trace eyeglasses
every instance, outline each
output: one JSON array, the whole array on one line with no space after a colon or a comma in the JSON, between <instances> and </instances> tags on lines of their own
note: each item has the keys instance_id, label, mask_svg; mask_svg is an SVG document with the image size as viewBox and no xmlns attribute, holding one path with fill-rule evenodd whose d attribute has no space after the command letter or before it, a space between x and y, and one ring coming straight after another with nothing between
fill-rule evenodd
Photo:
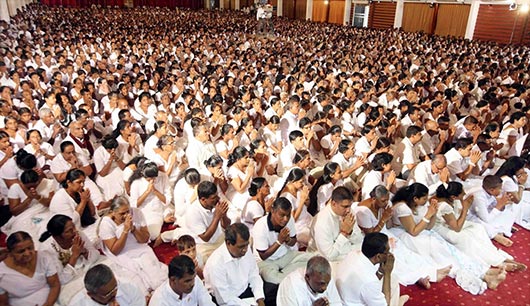
<instances>
[{"instance_id":1,"label":"eyeglasses","mask_svg":"<svg viewBox=\"0 0 530 306\"><path fill-rule=\"evenodd\" d=\"M107 299L111 298L112 296L116 295L117 291L118 291L118 287L116 283L116 288L115 286L112 290L105 294L95 293L99 295L106 300Z\"/></svg>"}]
</instances>

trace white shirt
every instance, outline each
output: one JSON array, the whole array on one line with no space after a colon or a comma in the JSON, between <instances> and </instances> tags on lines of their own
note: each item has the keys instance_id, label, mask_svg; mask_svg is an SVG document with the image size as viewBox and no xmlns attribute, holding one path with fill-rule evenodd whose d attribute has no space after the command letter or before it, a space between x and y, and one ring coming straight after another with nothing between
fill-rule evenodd
<instances>
[{"instance_id":1,"label":"white shirt","mask_svg":"<svg viewBox=\"0 0 530 306\"><path fill-rule=\"evenodd\" d=\"M197 140L193 137L190 137L188 146L186 150L186 154L190 168L196 168L200 173L202 168L207 170L205 164L204 166L204 161L211 157L213 155L217 154L214 145L210 142L203 143Z\"/></svg>"},{"instance_id":2,"label":"white shirt","mask_svg":"<svg viewBox=\"0 0 530 306\"><path fill-rule=\"evenodd\" d=\"M281 282L279 287L276 301L278 306L312 306L313 302L321 298L326 298L328 301L330 306L343 306L335 284L335 280L331 278L326 289L323 293L314 293L305 280L305 269L301 268L291 273Z\"/></svg>"},{"instance_id":3,"label":"white shirt","mask_svg":"<svg viewBox=\"0 0 530 306\"><path fill-rule=\"evenodd\" d=\"M403 173L409 169L406 165L411 164L417 165L420 162L418 149L418 145L413 145L409 138L404 138L397 146L393 161L392 162L392 169L398 174Z\"/></svg>"},{"instance_id":4,"label":"white shirt","mask_svg":"<svg viewBox=\"0 0 530 306\"><path fill-rule=\"evenodd\" d=\"M204 285L198 276L196 276L194 286L192 292L188 294L183 294L182 300L179 295L173 291L169 284L169 281L164 282L161 286L156 289L152 296L150 300L149 306L215 306L210 295L206 289Z\"/></svg>"},{"instance_id":5,"label":"white shirt","mask_svg":"<svg viewBox=\"0 0 530 306\"><path fill-rule=\"evenodd\" d=\"M436 190L442 183L439 178L439 174L432 173L432 160L425 160L427 161L420 162L414 169L409 178L409 184L415 183L421 183L429 188L429 194L435 194Z\"/></svg>"},{"instance_id":6,"label":"white shirt","mask_svg":"<svg viewBox=\"0 0 530 306\"><path fill-rule=\"evenodd\" d=\"M448 151L445 155L447 162L447 167L449 171L451 176L451 180L456 180L457 178L457 174L464 172L469 167L469 163L468 158L464 158L455 148L453 148Z\"/></svg>"},{"instance_id":7,"label":"white shirt","mask_svg":"<svg viewBox=\"0 0 530 306\"><path fill-rule=\"evenodd\" d=\"M360 249L362 241L362 234L357 224L354 225L352 233L349 238L340 233L340 225L341 217L334 213L330 205L326 205L314 218L310 229L312 238L309 243L308 250L319 252L330 261L339 261L354 249Z\"/></svg>"},{"instance_id":8,"label":"white shirt","mask_svg":"<svg viewBox=\"0 0 530 306\"><path fill-rule=\"evenodd\" d=\"M340 264L337 274L337 288L342 299L343 305L354 306L387 306L386 299L382 291L382 287L381 282L376 275L377 266L373 264L366 256L359 251L355 252L351 252Z\"/></svg>"},{"instance_id":9,"label":"white shirt","mask_svg":"<svg viewBox=\"0 0 530 306\"><path fill-rule=\"evenodd\" d=\"M120 305L135 306L146 306L145 298L142 294L140 290L134 285L130 283L124 282L118 282L118 291L116 296L116 300ZM101 306L101 304L93 300L88 295L84 289L74 296L70 302L68 306Z\"/></svg>"},{"instance_id":10,"label":"white shirt","mask_svg":"<svg viewBox=\"0 0 530 306\"><path fill-rule=\"evenodd\" d=\"M197 200L188 208L184 217L184 227L186 230L187 234L191 235L195 240L197 244L206 243L214 243L220 239L223 234L223 231L220 220L215 232L211 237L209 241L204 241L198 236L204 233L213 221L215 209L209 210L205 209L200 203L199 200Z\"/></svg>"},{"instance_id":11,"label":"white shirt","mask_svg":"<svg viewBox=\"0 0 530 306\"><path fill-rule=\"evenodd\" d=\"M289 135L291 131L298 129L298 117L290 111L286 111L282 118L281 119L280 123L280 127L283 144L285 146L290 143L289 142Z\"/></svg>"},{"instance_id":12,"label":"white shirt","mask_svg":"<svg viewBox=\"0 0 530 306\"><path fill-rule=\"evenodd\" d=\"M268 214L257 221L254 225L252 235L254 240L253 242L253 246L256 251L255 255L258 260L261 261L261 258L259 256L258 251L265 251L278 240L279 232L276 232L272 227L272 223L270 223L270 219L271 215ZM265 259L271 261L276 260L282 257L289 252L289 248L283 243L271 256ZM288 222L286 226L289 230L291 239L292 238L296 237L296 232L294 219L291 217Z\"/></svg>"},{"instance_id":13,"label":"white shirt","mask_svg":"<svg viewBox=\"0 0 530 306\"><path fill-rule=\"evenodd\" d=\"M240 258L233 258L229 252L225 242L220 247L216 249L208 259L204 268L204 274L206 286L216 299L219 306L240 306L244 304L239 297L247 288L250 284L255 300L264 298L263 286L263 282L259 274L259 270L256 262L249 249L244 256Z\"/></svg>"}]
</instances>

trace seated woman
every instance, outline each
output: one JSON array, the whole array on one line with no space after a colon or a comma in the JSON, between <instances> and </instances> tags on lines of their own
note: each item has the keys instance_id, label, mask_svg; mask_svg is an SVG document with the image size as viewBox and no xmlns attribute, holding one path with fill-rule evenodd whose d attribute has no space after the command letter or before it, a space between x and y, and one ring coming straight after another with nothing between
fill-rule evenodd
<instances>
[{"instance_id":1,"label":"seated woman","mask_svg":"<svg viewBox=\"0 0 530 306\"><path fill-rule=\"evenodd\" d=\"M323 208L324 208L327 202L330 198L332 193L335 188L343 185L342 174L341 168L337 163L333 162L328 162L324 167L324 173L320 176L312 187L309 196L309 204L307 209L310 214L314 216Z\"/></svg>"},{"instance_id":2,"label":"seated woman","mask_svg":"<svg viewBox=\"0 0 530 306\"><path fill-rule=\"evenodd\" d=\"M14 183L9 189L8 195L9 207L13 217L2 227L2 231L8 235L13 232L23 230L29 233L33 239L37 239L40 232L49 216L49 212L48 208L57 186L54 180L43 178L34 170L25 170L20 177L20 182Z\"/></svg>"},{"instance_id":3,"label":"seated woman","mask_svg":"<svg viewBox=\"0 0 530 306\"><path fill-rule=\"evenodd\" d=\"M29 143L24 147L24 150L29 153L34 155L37 159L37 167L46 169L47 168L49 169L51 161L55 157L55 153L51 144L42 141L42 137L40 131L33 129L27 132L27 138ZM45 168L43 167L48 166Z\"/></svg>"},{"instance_id":4,"label":"seated woman","mask_svg":"<svg viewBox=\"0 0 530 306\"><path fill-rule=\"evenodd\" d=\"M473 294L483 294L486 288L495 289L506 277L506 270L502 269L495 269L474 260L464 254L451 244L447 242L435 232L431 230L434 226L438 209L438 202L435 198L430 201L430 205L426 207L428 196L428 188L420 183L414 183L409 186L401 188L397 191L392 200L393 204L393 211L392 222L395 226L389 230L404 243L406 247L422 256L429 257L440 267L451 266L450 277L454 278L461 288Z\"/></svg>"},{"instance_id":5,"label":"seated woman","mask_svg":"<svg viewBox=\"0 0 530 306\"><path fill-rule=\"evenodd\" d=\"M152 162L147 162L137 169L130 178L130 202L132 207L139 208L143 213L148 226L150 240L154 240L159 236L164 220L164 216L167 215L166 209L171 201L171 194L168 180L166 175L159 175L159 170L157 165Z\"/></svg>"},{"instance_id":6,"label":"seated woman","mask_svg":"<svg viewBox=\"0 0 530 306\"><path fill-rule=\"evenodd\" d=\"M441 185L436 189L436 197L438 200L438 208L436 224L433 229L445 239L468 256L489 266L500 267L505 267L506 271L525 270L525 265L514 261L512 256L496 248L491 241L485 228L480 224L466 220L467 213L473 202L473 195L464 199L465 195L462 184L458 182L449 182L447 186Z\"/></svg>"},{"instance_id":7,"label":"seated woman","mask_svg":"<svg viewBox=\"0 0 530 306\"><path fill-rule=\"evenodd\" d=\"M113 262L141 279L141 284L136 284L144 290L144 295L160 286L167 278L167 266L159 262L154 252L147 244L150 236L144 216L140 209L130 207L129 203L125 197L118 197L112 200L109 214L101 219L99 230L99 236L103 242L104 252Z\"/></svg>"},{"instance_id":8,"label":"seated woman","mask_svg":"<svg viewBox=\"0 0 530 306\"><path fill-rule=\"evenodd\" d=\"M90 197L90 191L84 188L84 185L86 177L83 171L78 169L72 169L67 172L65 181L61 184L63 188L59 189L52 198L49 207L51 216L59 214L65 215L71 218L78 229L82 229L84 233L88 236L91 241L97 241L96 228L97 227L96 223L97 213L96 208Z\"/></svg>"},{"instance_id":9,"label":"seated woman","mask_svg":"<svg viewBox=\"0 0 530 306\"><path fill-rule=\"evenodd\" d=\"M250 197L243 209L241 216L241 221L248 226L249 230L251 231L256 221L270 211L270 208L275 198L269 196L270 194L270 187L265 178L261 177L255 177L251 182L248 191Z\"/></svg>"},{"instance_id":10,"label":"seated woman","mask_svg":"<svg viewBox=\"0 0 530 306\"><path fill-rule=\"evenodd\" d=\"M156 143L158 150L155 150L153 156L149 158L158 165L160 171L164 173L168 177L169 181L169 186L173 188L182 170L186 169L188 166L187 162L185 158L183 158L184 153L182 150L178 151L177 149L176 142L173 136L166 135L162 135Z\"/></svg>"},{"instance_id":11,"label":"seated woman","mask_svg":"<svg viewBox=\"0 0 530 306\"><path fill-rule=\"evenodd\" d=\"M381 232L386 234L393 242L392 252L395 256L395 269L394 273L399 276L399 283L405 286L410 285L415 283L427 289L430 289L430 282L437 282L442 280L449 273L450 267L442 268L437 270L436 265L430 258L421 256L411 251L406 247L392 234L387 229L387 222L392 218L392 209L389 201L390 193L386 187L382 185L377 185L371 192L369 198L360 202L354 209L354 211L358 225L364 234L375 232Z\"/></svg>"},{"instance_id":12,"label":"seated woman","mask_svg":"<svg viewBox=\"0 0 530 306\"><path fill-rule=\"evenodd\" d=\"M47 225L47 229L38 240L42 243L38 247L39 251L47 252L55 256L53 263L53 267L57 270L58 276L62 287L58 302L60 305L67 305L72 297L78 292L83 289L83 284L82 277L91 266L99 260L100 256L99 252L84 233L78 232L71 218L67 216L58 214L52 217Z\"/></svg>"},{"instance_id":13,"label":"seated woman","mask_svg":"<svg viewBox=\"0 0 530 306\"><path fill-rule=\"evenodd\" d=\"M26 136L23 130L19 130L18 127L18 122L16 118L11 116L8 116L4 118L5 126L4 131L8 134L15 153L19 150L25 147L26 141Z\"/></svg>"},{"instance_id":14,"label":"seated woman","mask_svg":"<svg viewBox=\"0 0 530 306\"><path fill-rule=\"evenodd\" d=\"M130 178L133 174L138 168L140 166L144 164L147 159L146 157L140 155L131 159L125 166L122 173L122 179L125 189L127 196L131 195L130 194L130 181L129 183Z\"/></svg>"},{"instance_id":15,"label":"seated woman","mask_svg":"<svg viewBox=\"0 0 530 306\"><path fill-rule=\"evenodd\" d=\"M212 182L217 186L220 197L224 197L225 192L228 190L229 184L225 175L223 168L223 158L219 155L212 155L211 157L204 161L204 163L208 171L208 173L201 174L201 177L204 177L204 179Z\"/></svg>"},{"instance_id":16,"label":"seated woman","mask_svg":"<svg viewBox=\"0 0 530 306\"><path fill-rule=\"evenodd\" d=\"M95 150L93 159L97 174L95 182L102 190L105 201L108 201L117 196L124 194L124 187L122 178L123 174L122 170L126 167L123 161L123 157L119 155L124 153L118 152L118 141L111 137L105 137L102 141L101 146Z\"/></svg>"},{"instance_id":17,"label":"seated woman","mask_svg":"<svg viewBox=\"0 0 530 306\"><path fill-rule=\"evenodd\" d=\"M395 185L396 179L396 175L392 168L392 164L393 156L388 153L380 153L375 156L371 162L372 168L373 169L368 172L364 178L362 186L362 200L369 198L369 194L376 186L380 185L384 185L391 193L396 191Z\"/></svg>"},{"instance_id":18,"label":"seated woman","mask_svg":"<svg viewBox=\"0 0 530 306\"><path fill-rule=\"evenodd\" d=\"M308 244L310 237L310 227L312 220L312 216L308 213L307 208L309 201L309 189L306 183L306 176L304 170L297 168L293 168L289 173L286 180L277 195L277 198L284 197L291 202L292 208L292 216L295 222L298 243L305 246Z\"/></svg>"},{"instance_id":19,"label":"seated woman","mask_svg":"<svg viewBox=\"0 0 530 306\"><path fill-rule=\"evenodd\" d=\"M234 223L241 219L241 212L249 197L247 191L251 181L255 173L255 162L251 158L249 151L244 147L238 145L229 156L228 165L228 171L227 176L230 182L226 195L231 204L229 209L228 216Z\"/></svg>"},{"instance_id":20,"label":"seated woman","mask_svg":"<svg viewBox=\"0 0 530 306\"><path fill-rule=\"evenodd\" d=\"M8 237L7 242L8 255L6 259L0 263L0 304L5 305L18 306L35 305L52 306L57 300L61 288L59 278L53 262L53 258L51 254L44 252L39 252L35 251L34 243L29 234L25 232L15 232Z\"/></svg>"}]
</instances>

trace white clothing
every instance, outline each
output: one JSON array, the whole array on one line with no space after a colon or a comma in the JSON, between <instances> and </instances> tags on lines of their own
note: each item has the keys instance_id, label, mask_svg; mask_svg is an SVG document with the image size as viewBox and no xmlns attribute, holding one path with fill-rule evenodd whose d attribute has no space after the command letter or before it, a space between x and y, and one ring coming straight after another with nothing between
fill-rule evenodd
<instances>
[{"instance_id":1,"label":"white clothing","mask_svg":"<svg viewBox=\"0 0 530 306\"><path fill-rule=\"evenodd\" d=\"M464 172L469 166L469 158L465 158L454 148L453 148L448 151L445 155L447 162L447 167L449 171L451 176L451 180L460 180L457 176L457 174Z\"/></svg>"},{"instance_id":2,"label":"white clothing","mask_svg":"<svg viewBox=\"0 0 530 306\"><path fill-rule=\"evenodd\" d=\"M455 200L452 206L446 202L440 201L438 204L438 211L436 217L436 224L433 229L445 239L452 244L469 257L482 262L486 265L491 266L499 266L507 259L513 259L504 252L496 248L492 243L484 227L481 225L472 221L466 221L459 232L450 229L445 220L444 216L452 214L457 221L460 216L462 209L462 205L459 200Z\"/></svg>"},{"instance_id":3,"label":"white clothing","mask_svg":"<svg viewBox=\"0 0 530 306\"><path fill-rule=\"evenodd\" d=\"M396 174L402 174L410 169L406 166L411 164L416 165L420 162L419 155L419 148L418 144L413 145L409 138L405 138L397 145L392 164L392 168Z\"/></svg>"},{"instance_id":4,"label":"white clothing","mask_svg":"<svg viewBox=\"0 0 530 306\"><path fill-rule=\"evenodd\" d=\"M261 251L265 251L278 240L279 232L275 231L271 226L270 219L271 215L269 214L257 220L254 226L252 234L253 240L253 247L255 251L255 257L258 262L261 261L258 252ZM289 252L290 247L283 243L273 254L269 256L266 260L272 261L280 258ZM286 226L289 230L291 238L296 238L296 232L294 219L295 218L291 217L288 222Z\"/></svg>"},{"instance_id":5,"label":"white clothing","mask_svg":"<svg viewBox=\"0 0 530 306\"><path fill-rule=\"evenodd\" d=\"M258 201L249 199L245 205L242 211L241 216L241 222L245 224L249 229L250 232L253 228L255 223L254 220L255 219L263 217L265 214L265 210L261 204Z\"/></svg>"},{"instance_id":6,"label":"white clothing","mask_svg":"<svg viewBox=\"0 0 530 306\"><path fill-rule=\"evenodd\" d=\"M278 306L312 306L314 301L325 297L328 300L329 306L341 306L343 305L335 284L335 280L331 278L325 291L321 293L316 293L310 288L305 279L305 269L302 268L290 273L280 284L276 300Z\"/></svg>"},{"instance_id":7,"label":"white clothing","mask_svg":"<svg viewBox=\"0 0 530 306\"><path fill-rule=\"evenodd\" d=\"M188 184L184 178L181 178L176 184L174 188L173 199L174 207L175 211L174 213L175 219L175 223L181 227L183 227L185 223L184 217L188 209L193 203L192 198L196 198L196 188Z\"/></svg>"},{"instance_id":8,"label":"white clothing","mask_svg":"<svg viewBox=\"0 0 530 306\"><path fill-rule=\"evenodd\" d=\"M145 298L140 290L138 290L138 287L131 283L119 281L117 285L118 289L116 299L119 305L136 306L146 306ZM70 306L102 306L90 298L85 289L74 296L69 305Z\"/></svg>"},{"instance_id":9,"label":"white clothing","mask_svg":"<svg viewBox=\"0 0 530 306\"><path fill-rule=\"evenodd\" d=\"M127 270L137 276L142 280L142 284L136 284L142 286L142 290L145 296L149 289L154 289L159 287L167 278L167 266L158 260L153 250L145 243L139 243L133 233L129 232L125 245L118 255L114 255L103 242L103 251L114 263ZM106 216L101 219L98 233L102 241L113 239L119 239L124 231L124 224L117 225L110 217ZM145 219L142 213L139 209L131 208L131 213L133 220L133 224L136 228L145 227L146 223Z\"/></svg>"},{"instance_id":10,"label":"white clothing","mask_svg":"<svg viewBox=\"0 0 530 306\"><path fill-rule=\"evenodd\" d=\"M101 145L99 148L95 150L93 158L95 167L97 172L96 182L103 192L104 198L107 202L116 196L120 196L125 193L124 182L122 178L123 176L123 172L117 163L118 162L113 161L108 174L105 176L100 175L99 172L103 169L110 159L111 157L110 153Z\"/></svg>"},{"instance_id":11,"label":"white clothing","mask_svg":"<svg viewBox=\"0 0 530 306\"><path fill-rule=\"evenodd\" d=\"M300 203L300 195L301 191L298 191L295 197L292 193L284 192L279 196L284 197L291 202L293 212L295 211L302 205L301 213L295 221L296 232L299 244L307 245L310 239L310 231L309 229L313 218L309 212L307 211L307 207L304 203Z\"/></svg>"},{"instance_id":12,"label":"white clothing","mask_svg":"<svg viewBox=\"0 0 530 306\"><path fill-rule=\"evenodd\" d=\"M298 116L290 111L289 110L284 113L284 114L281 119L279 128L281 132L282 141L284 146L286 146L290 143L289 140L289 135L291 131L299 129L298 128Z\"/></svg>"},{"instance_id":13,"label":"white clothing","mask_svg":"<svg viewBox=\"0 0 530 306\"><path fill-rule=\"evenodd\" d=\"M362 200L364 200L368 198L370 198L370 194L371 192L376 186L381 185L386 186L386 178L388 177L388 173L387 173L383 175L382 171L370 170L365 176L363 181L362 188Z\"/></svg>"},{"instance_id":14,"label":"white clothing","mask_svg":"<svg viewBox=\"0 0 530 306\"><path fill-rule=\"evenodd\" d=\"M204 274L206 287L215 298L219 306L241 306L246 304L238 297L250 286L256 300L264 298L263 285L263 281L259 275L258 266L250 250L247 250L244 256L237 258L232 257L227 248L226 243L223 243L220 247L215 250L208 259L204 268Z\"/></svg>"},{"instance_id":15,"label":"white clothing","mask_svg":"<svg viewBox=\"0 0 530 306\"><path fill-rule=\"evenodd\" d=\"M188 160L189 166L191 168L196 168L199 172L208 171L204 165L204 161L208 159L213 155L217 154L214 145L210 142L203 143L197 140L193 137L190 137L188 145L186 149L186 156Z\"/></svg>"},{"instance_id":16,"label":"white clothing","mask_svg":"<svg viewBox=\"0 0 530 306\"><path fill-rule=\"evenodd\" d=\"M169 284L169 281L164 282L161 286L157 288L150 299L149 306L215 306L210 295L206 289L203 283L197 275L196 275L193 289L191 293L185 294L184 293L181 299L178 294L173 291Z\"/></svg>"},{"instance_id":17,"label":"white clothing","mask_svg":"<svg viewBox=\"0 0 530 306\"><path fill-rule=\"evenodd\" d=\"M206 232L207 228L209 227L213 220L215 208L211 210L205 209L201 204L199 200L197 200L188 208L184 217L184 228L188 234L192 236L197 244L213 244L217 242L224 235L223 232L220 221L215 232L211 237L209 241L204 241L198 236Z\"/></svg>"},{"instance_id":18,"label":"white clothing","mask_svg":"<svg viewBox=\"0 0 530 306\"><path fill-rule=\"evenodd\" d=\"M360 250L362 242L362 234L360 229L356 223L354 226L351 235L347 237L340 233L340 227L341 217L333 212L331 205L326 205L314 218L310 228L311 236L312 237L308 246L308 251L317 251L332 262L337 262L341 260L349 253L354 250Z\"/></svg>"},{"instance_id":19,"label":"white clothing","mask_svg":"<svg viewBox=\"0 0 530 306\"><path fill-rule=\"evenodd\" d=\"M4 262L0 262L0 294L4 294L7 293L9 305L16 306L28 306L37 304L42 305L47 299L50 289L46 278L58 274L53 263L53 256L49 253L43 252L39 252L34 256L37 256L35 271L33 276L29 277L8 267Z\"/></svg>"},{"instance_id":20,"label":"white clothing","mask_svg":"<svg viewBox=\"0 0 530 306\"><path fill-rule=\"evenodd\" d=\"M504 210L500 211L495 207L497 203L497 199L493 196L489 194L482 187L478 191L473 194L474 198L473 203L466 218L466 219L483 225L488 233L488 237L492 238L497 234L501 233L509 237L512 235L511 231L515 218L511 208L512 204L505 206Z\"/></svg>"},{"instance_id":21,"label":"white clothing","mask_svg":"<svg viewBox=\"0 0 530 306\"><path fill-rule=\"evenodd\" d=\"M243 172L233 165L228 169L227 178L230 182L227 189L226 194L227 198L231 204L229 210L227 214L230 219L234 222L238 222L241 217L241 213L243 209L245 204L249 200L248 187L250 186L251 180L249 180L247 184L242 187L243 193L238 192L232 184L231 181L236 178L239 178L241 184L245 179L247 177L247 173Z\"/></svg>"},{"instance_id":22,"label":"white clothing","mask_svg":"<svg viewBox=\"0 0 530 306\"><path fill-rule=\"evenodd\" d=\"M439 178L439 174L432 173L432 160L425 160L427 161L420 162L414 169L408 179L409 184L415 183L420 183L424 185L429 188L429 194L435 194L437 189L442 183Z\"/></svg>"},{"instance_id":23,"label":"white clothing","mask_svg":"<svg viewBox=\"0 0 530 306\"><path fill-rule=\"evenodd\" d=\"M45 156L36 153L35 149L34 149L32 144L27 144L23 149L27 152L34 155L37 159L37 167L41 168L45 165L49 165L51 164L51 160L46 160ZM45 154L52 156L56 155L54 151L52 146L48 143L44 142L40 144L40 149L45 152Z\"/></svg>"}]
</instances>

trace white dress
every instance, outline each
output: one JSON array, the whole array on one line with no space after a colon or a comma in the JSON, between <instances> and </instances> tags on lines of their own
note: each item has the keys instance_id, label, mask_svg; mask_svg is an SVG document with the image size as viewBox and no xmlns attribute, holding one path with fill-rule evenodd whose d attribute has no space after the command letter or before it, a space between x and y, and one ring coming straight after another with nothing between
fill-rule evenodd
<instances>
[{"instance_id":1,"label":"white dress","mask_svg":"<svg viewBox=\"0 0 530 306\"><path fill-rule=\"evenodd\" d=\"M431 259L425 256L421 256L407 248L407 247L384 226L380 231L388 236L391 248L391 252L395 255L395 262L393 274L397 276L400 284L406 286L414 284L421 278L429 276L431 282L435 282L437 278L437 269L444 268L439 266ZM382 208L378 212L378 217L376 218L370 209L364 206L357 206L354 211L358 225L363 228L373 228L378 224L382 214Z\"/></svg>"},{"instance_id":2,"label":"white dress","mask_svg":"<svg viewBox=\"0 0 530 306\"><path fill-rule=\"evenodd\" d=\"M143 281L137 286L141 287L146 294L151 288L153 290L159 287L168 277L167 266L160 262L151 248L145 243L139 243L136 239L133 233L129 233L124 247L118 255L115 255L104 245L103 249L105 254L115 263L139 277ZM99 235L102 241L114 238L118 239L121 235L124 229L124 224L117 225L110 217L107 216L102 218L99 230ZM146 222L142 213L139 209L131 208L131 213L133 217L133 223L135 227L142 227L146 226Z\"/></svg>"},{"instance_id":3,"label":"white dress","mask_svg":"<svg viewBox=\"0 0 530 306\"><path fill-rule=\"evenodd\" d=\"M51 164L51 160L46 160L45 156L38 154L40 155L35 155L36 151L30 143L23 148L27 153L34 154L37 159L37 167L41 168L45 165L49 165ZM52 146L48 143L47 142L43 142L40 146L41 150L45 152L47 155L54 156L56 155L54 151Z\"/></svg>"},{"instance_id":4,"label":"white dress","mask_svg":"<svg viewBox=\"0 0 530 306\"><path fill-rule=\"evenodd\" d=\"M162 202L154 193L150 193L145 199L142 205L139 207L145 217L151 240L154 240L160 233L164 220L164 212L166 208L171 201L171 194L168 181L166 175L159 175L155 180L154 187L160 192L164 194L166 202ZM131 207L138 207L137 201L147 189L149 184L149 182L144 178L140 178L132 182L130 190L130 203Z\"/></svg>"},{"instance_id":5,"label":"white dress","mask_svg":"<svg viewBox=\"0 0 530 306\"><path fill-rule=\"evenodd\" d=\"M436 217L436 224L433 229L446 240L468 256L489 266L499 266L504 260L513 258L504 252L496 248L492 243L485 228L481 224L466 220L460 232L450 229L445 221L444 216L452 214L456 220L460 217L462 209L461 201L455 200L452 206L445 202L438 202L439 207Z\"/></svg>"},{"instance_id":6,"label":"white dress","mask_svg":"<svg viewBox=\"0 0 530 306\"><path fill-rule=\"evenodd\" d=\"M108 201L117 196L123 195L125 192L124 183L122 178L123 176L123 172L117 163L113 161L109 172L106 176L102 176L97 173L96 180L96 184L101 188L105 200ZM98 173L103 169L111 157L110 153L101 145L94 153L93 159L96 169Z\"/></svg>"},{"instance_id":7,"label":"white dress","mask_svg":"<svg viewBox=\"0 0 530 306\"><path fill-rule=\"evenodd\" d=\"M230 183L228 188L226 192L226 196L231 204L229 209L228 216L233 222L238 222L241 218L241 213L246 203L250 197L248 193L248 188L250 184L250 181L244 186L241 187L245 191L241 193L237 191L231 183ZM233 166L228 169L227 177L230 181L237 177L242 182L244 181L247 175L245 172L243 172L234 166Z\"/></svg>"},{"instance_id":8,"label":"white dress","mask_svg":"<svg viewBox=\"0 0 530 306\"><path fill-rule=\"evenodd\" d=\"M241 222L248 226L250 232L251 231L252 231L254 224L254 219L260 218L261 217L265 215L265 210L259 202L255 200L250 200L249 198L249 200L245 205L241 214Z\"/></svg>"},{"instance_id":9,"label":"white dress","mask_svg":"<svg viewBox=\"0 0 530 306\"><path fill-rule=\"evenodd\" d=\"M401 225L399 218L409 216L413 217L415 224L419 223L426 213L427 207L423 206L418 207L418 211L416 215L412 211L403 201L394 205L392 220L393 224L397 226L390 229L393 234L401 240L406 247L422 256L429 257L439 266L443 267L452 265L449 276L454 278L459 286L463 289L473 294L482 294L488 286L482 279L483 276L490 267L485 265L472 259L461 252L454 246L448 243L438 234L434 231L430 230L424 230L416 236L410 235Z\"/></svg>"},{"instance_id":10,"label":"white dress","mask_svg":"<svg viewBox=\"0 0 530 306\"><path fill-rule=\"evenodd\" d=\"M6 224L2 227L2 231L8 236L13 232L24 231L30 234L35 242L36 242L46 227L46 222L49 218L49 209L41 204L36 200L34 199L24 211L17 215L13 215ZM56 189L57 185L54 180L48 179L43 179L37 187L36 189L38 194L43 197L49 197L50 193ZM19 199L20 203L21 203L27 199L27 196L20 184L16 183L11 186L8 192L8 198L13 199Z\"/></svg>"},{"instance_id":11,"label":"white dress","mask_svg":"<svg viewBox=\"0 0 530 306\"><path fill-rule=\"evenodd\" d=\"M47 277L57 274L57 272L53 264L53 257L51 254L44 252L39 252L35 255L37 256L37 261L34 275L31 278L6 266L5 262L0 262L0 294L8 293L8 303L12 306L24 306L43 305L49 294L50 288L47 282Z\"/></svg>"}]
</instances>

